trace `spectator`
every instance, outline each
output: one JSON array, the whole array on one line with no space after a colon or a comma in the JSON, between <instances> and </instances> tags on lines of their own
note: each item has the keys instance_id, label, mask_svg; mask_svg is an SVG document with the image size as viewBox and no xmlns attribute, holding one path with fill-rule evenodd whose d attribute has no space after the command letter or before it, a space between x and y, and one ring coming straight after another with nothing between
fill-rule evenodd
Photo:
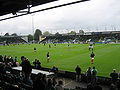
<instances>
[{"instance_id":1,"label":"spectator","mask_svg":"<svg viewBox=\"0 0 120 90\"><path fill-rule=\"evenodd\" d=\"M112 78L112 83L114 83L115 84L118 78L118 73L116 73L116 68L115 70L114 68L112 73L110 73L110 77Z\"/></svg>"},{"instance_id":2,"label":"spectator","mask_svg":"<svg viewBox=\"0 0 120 90\"><path fill-rule=\"evenodd\" d=\"M77 82L81 81L81 69L78 64L76 68L75 67L76 75L76 81L79 81Z\"/></svg>"},{"instance_id":3,"label":"spectator","mask_svg":"<svg viewBox=\"0 0 120 90\"><path fill-rule=\"evenodd\" d=\"M87 86L87 90L93 90L93 86L90 82Z\"/></svg>"},{"instance_id":4,"label":"spectator","mask_svg":"<svg viewBox=\"0 0 120 90\"><path fill-rule=\"evenodd\" d=\"M39 60L35 59L34 63L33 61L34 67L34 68L39 69L41 68L41 62Z\"/></svg>"},{"instance_id":5,"label":"spectator","mask_svg":"<svg viewBox=\"0 0 120 90\"><path fill-rule=\"evenodd\" d=\"M23 62L24 62L25 58L24 56L23 56L21 56L21 62L22 60L21 66Z\"/></svg>"},{"instance_id":6,"label":"spectator","mask_svg":"<svg viewBox=\"0 0 120 90\"><path fill-rule=\"evenodd\" d=\"M13 71L12 70L13 63L11 62L7 63L5 66L5 70L9 72Z\"/></svg>"},{"instance_id":7,"label":"spectator","mask_svg":"<svg viewBox=\"0 0 120 90\"><path fill-rule=\"evenodd\" d=\"M41 63L38 59L37 61L37 69L40 69L41 67Z\"/></svg>"},{"instance_id":8,"label":"spectator","mask_svg":"<svg viewBox=\"0 0 120 90\"><path fill-rule=\"evenodd\" d=\"M8 56L7 59L7 63L12 62L13 62L13 60L11 56Z\"/></svg>"},{"instance_id":9,"label":"spectator","mask_svg":"<svg viewBox=\"0 0 120 90\"><path fill-rule=\"evenodd\" d=\"M56 71L56 67L54 65L51 69L51 72L55 72Z\"/></svg>"},{"instance_id":10,"label":"spectator","mask_svg":"<svg viewBox=\"0 0 120 90\"><path fill-rule=\"evenodd\" d=\"M4 62L6 65L7 61L7 56L5 54L4 58Z\"/></svg>"},{"instance_id":11,"label":"spectator","mask_svg":"<svg viewBox=\"0 0 120 90\"><path fill-rule=\"evenodd\" d=\"M3 62L3 57L4 56L0 55L0 62Z\"/></svg>"},{"instance_id":12,"label":"spectator","mask_svg":"<svg viewBox=\"0 0 120 90\"><path fill-rule=\"evenodd\" d=\"M48 79L47 90L55 90L55 89L52 83L52 80L50 78Z\"/></svg>"},{"instance_id":13,"label":"spectator","mask_svg":"<svg viewBox=\"0 0 120 90\"><path fill-rule=\"evenodd\" d=\"M108 90L117 90L116 85L112 83L110 86L110 89Z\"/></svg>"},{"instance_id":14,"label":"spectator","mask_svg":"<svg viewBox=\"0 0 120 90\"><path fill-rule=\"evenodd\" d=\"M117 89L120 90L120 81L119 79L116 83Z\"/></svg>"},{"instance_id":15,"label":"spectator","mask_svg":"<svg viewBox=\"0 0 120 90\"><path fill-rule=\"evenodd\" d=\"M37 59L35 59L34 63L33 61L34 68L37 68Z\"/></svg>"},{"instance_id":16,"label":"spectator","mask_svg":"<svg viewBox=\"0 0 120 90\"><path fill-rule=\"evenodd\" d=\"M54 72L55 76L56 77L57 77L58 69L57 67L53 66L51 70L51 72Z\"/></svg>"},{"instance_id":17,"label":"spectator","mask_svg":"<svg viewBox=\"0 0 120 90\"><path fill-rule=\"evenodd\" d=\"M5 68L5 64L4 63L0 63L0 74L5 74L6 73Z\"/></svg>"},{"instance_id":18,"label":"spectator","mask_svg":"<svg viewBox=\"0 0 120 90\"><path fill-rule=\"evenodd\" d=\"M59 82L58 80L58 85L56 86L56 90L64 90L63 83L64 82L60 80Z\"/></svg>"},{"instance_id":19,"label":"spectator","mask_svg":"<svg viewBox=\"0 0 120 90\"><path fill-rule=\"evenodd\" d=\"M28 84L32 85L32 81L31 81L30 77L32 70L31 64L30 63L28 59L27 59L23 56L21 57L22 63L21 64L22 68L22 72L24 76L24 81Z\"/></svg>"},{"instance_id":20,"label":"spectator","mask_svg":"<svg viewBox=\"0 0 120 90\"><path fill-rule=\"evenodd\" d=\"M94 89L92 90L102 90L102 88L99 84L99 81L94 87Z\"/></svg>"},{"instance_id":21,"label":"spectator","mask_svg":"<svg viewBox=\"0 0 120 90\"><path fill-rule=\"evenodd\" d=\"M52 78L52 85L55 87L57 83L58 82L54 79L56 78Z\"/></svg>"},{"instance_id":22,"label":"spectator","mask_svg":"<svg viewBox=\"0 0 120 90\"><path fill-rule=\"evenodd\" d=\"M13 64L13 57L9 57L11 63L12 62Z\"/></svg>"},{"instance_id":23,"label":"spectator","mask_svg":"<svg viewBox=\"0 0 120 90\"><path fill-rule=\"evenodd\" d=\"M92 72L92 83L95 84L96 82L97 69L94 68L96 67L93 67Z\"/></svg>"},{"instance_id":24,"label":"spectator","mask_svg":"<svg viewBox=\"0 0 120 90\"><path fill-rule=\"evenodd\" d=\"M42 81L45 83L43 84L47 84L47 78L46 74L43 74L42 77Z\"/></svg>"},{"instance_id":25,"label":"spectator","mask_svg":"<svg viewBox=\"0 0 120 90\"><path fill-rule=\"evenodd\" d=\"M19 65L19 61L18 63L17 58L16 56L13 63L13 67L18 67Z\"/></svg>"},{"instance_id":26,"label":"spectator","mask_svg":"<svg viewBox=\"0 0 120 90\"><path fill-rule=\"evenodd\" d=\"M17 57L16 58L15 56L14 61L17 61Z\"/></svg>"},{"instance_id":27,"label":"spectator","mask_svg":"<svg viewBox=\"0 0 120 90\"><path fill-rule=\"evenodd\" d=\"M43 75L44 74L38 73L36 78L33 84L33 90L48 90L46 88L46 84L44 83L42 79Z\"/></svg>"},{"instance_id":28,"label":"spectator","mask_svg":"<svg viewBox=\"0 0 120 90\"><path fill-rule=\"evenodd\" d=\"M91 81L91 76L92 74L91 67L89 67L86 72L87 79L87 83L90 83Z\"/></svg>"}]
</instances>

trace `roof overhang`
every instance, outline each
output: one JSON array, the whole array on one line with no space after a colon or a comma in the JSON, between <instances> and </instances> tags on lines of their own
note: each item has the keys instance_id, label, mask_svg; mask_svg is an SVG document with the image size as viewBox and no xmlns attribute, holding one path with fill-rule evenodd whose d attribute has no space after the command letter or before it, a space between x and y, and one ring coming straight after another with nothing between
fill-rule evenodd
<instances>
[{"instance_id":1,"label":"roof overhang","mask_svg":"<svg viewBox=\"0 0 120 90\"><path fill-rule=\"evenodd\" d=\"M35 6L44 4L49 3L54 1L58 1L56 0L0 0L0 16L12 13L14 14L14 13L19 11L20 10L27 9L29 6L34 7Z\"/></svg>"},{"instance_id":2,"label":"roof overhang","mask_svg":"<svg viewBox=\"0 0 120 90\"><path fill-rule=\"evenodd\" d=\"M34 11L31 12L30 9L31 8L35 6L41 5L55 1L61 1L59 0L0 0L0 16L4 16L4 15L12 13L13 15L14 16L10 16L3 18L1 18L0 21L1 21L17 17L22 16L29 14L31 14L47 10L56 8L65 6L74 4L82 2L88 1L90 0L72 0L73 2L63 4L50 7ZM17 14L20 10L24 10L22 9L27 9L27 11L21 11L25 13L21 14L17 15Z\"/></svg>"}]
</instances>

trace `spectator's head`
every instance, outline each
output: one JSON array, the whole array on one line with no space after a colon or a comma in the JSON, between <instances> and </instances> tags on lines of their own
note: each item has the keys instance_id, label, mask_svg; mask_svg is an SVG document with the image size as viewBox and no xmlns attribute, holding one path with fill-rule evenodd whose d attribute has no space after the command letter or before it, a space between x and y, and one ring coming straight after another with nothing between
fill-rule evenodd
<instances>
[{"instance_id":1,"label":"spectator's head","mask_svg":"<svg viewBox=\"0 0 120 90\"><path fill-rule=\"evenodd\" d=\"M49 77L48 82L48 86L52 86L52 81Z\"/></svg>"},{"instance_id":2,"label":"spectator's head","mask_svg":"<svg viewBox=\"0 0 120 90\"><path fill-rule=\"evenodd\" d=\"M92 67L87 68L90 70L91 68Z\"/></svg>"},{"instance_id":3,"label":"spectator's head","mask_svg":"<svg viewBox=\"0 0 120 90\"><path fill-rule=\"evenodd\" d=\"M61 79L59 82L58 80L58 85L63 85L63 81Z\"/></svg>"},{"instance_id":4,"label":"spectator's head","mask_svg":"<svg viewBox=\"0 0 120 90\"><path fill-rule=\"evenodd\" d=\"M79 67L79 65L76 66Z\"/></svg>"},{"instance_id":5,"label":"spectator's head","mask_svg":"<svg viewBox=\"0 0 120 90\"><path fill-rule=\"evenodd\" d=\"M95 69L95 66L92 68Z\"/></svg>"},{"instance_id":6,"label":"spectator's head","mask_svg":"<svg viewBox=\"0 0 120 90\"><path fill-rule=\"evenodd\" d=\"M116 85L112 83L110 86L110 90L116 90Z\"/></svg>"},{"instance_id":7,"label":"spectator's head","mask_svg":"<svg viewBox=\"0 0 120 90\"><path fill-rule=\"evenodd\" d=\"M116 69L113 69L114 74L116 71Z\"/></svg>"},{"instance_id":8,"label":"spectator's head","mask_svg":"<svg viewBox=\"0 0 120 90\"><path fill-rule=\"evenodd\" d=\"M54 69L55 67L56 66L51 67Z\"/></svg>"},{"instance_id":9,"label":"spectator's head","mask_svg":"<svg viewBox=\"0 0 120 90\"><path fill-rule=\"evenodd\" d=\"M24 61L25 59L25 57L23 56L21 56L21 60Z\"/></svg>"},{"instance_id":10,"label":"spectator's head","mask_svg":"<svg viewBox=\"0 0 120 90\"><path fill-rule=\"evenodd\" d=\"M46 74L43 74L42 78L45 79L47 78Z\"/></svg>"},{"instance_id":11,"label":"spectator's head","mask_svg":"<svg viewBox=\"0 0 120 90\"><path fill-rule=\"evenodd\" d=\"M15 57L15 63L17 61L17 57Z\"/></svg>"},{"instance_id":12,"label":"spectator's head","mask_svg":"<svg viewBox=\"0 0 120 90\"><path fill-rule=\"evenodd\" d=\"M35 62L37 62L37 59L35 59Z\"/></svg>"},{"instance_id":13,"label":"spectator's head","mask_svg":"<svg viewBox=\"0 0 120 90\"><path fill-rule=\"evenodd\" d=\"M55 77L51 79L53 80L54 81L55 81Z\"/></svg>"},{"instance_id":14,"label":"spectator's head","mask_svg":"<svg viewBox=\"0 0 120 90\"><path fill-rule=\"evenodd\" d=\"M36 61L39 62L39 60Z\"/></svg>"},{"instance_id":15,"label":"spectator's head","mask_svg":"<svg viewBox=\"0 0 120 90\"><path fill-rule=\"evenodd\" d=\"M38 73L36 79L37 80L41 80L43 76L43 74L42 73Z\"/></svg>"},{"instance_id":16,"label":"spectator's head","mask_svg":"<svg viewBox=\"0 0 120 90\"><path fill-rule=\"evenodd\" d=\"M90 82L87 86L87 90L93 90L93 86Z\"/></svg>"}]
</instances>

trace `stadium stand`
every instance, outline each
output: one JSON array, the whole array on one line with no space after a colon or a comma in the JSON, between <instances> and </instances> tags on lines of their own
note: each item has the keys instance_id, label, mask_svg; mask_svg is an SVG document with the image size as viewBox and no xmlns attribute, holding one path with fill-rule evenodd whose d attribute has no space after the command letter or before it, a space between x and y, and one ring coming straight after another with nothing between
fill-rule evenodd
<instances>
[{"instance_id":1,"label":"stadium stand","mask_svg":"<svg viewBox=\"0 0 120 90\"><path fill-rule=\"evenodd\" d=\"M27 43L23 38L22 40L21 36L1 36L0 39L0 44L4 45L15 44L23 43Z\"/></svg>"},{"instance_id":2,"label":"stadium stand","mask_svg":"<svg viewBox=\"0 0 120 90\"><path fill-rule=\"evenodd\" d=\"M73 35L69 34L63 35L65 34L55 35L46 36L46 38L40 42L42 43L46 42L47 43L86 43L90 42L101 43L108 43L115 42L113 43L118 42L120 42L120 32L114 32L110 31L109 33L101 32L97 33L93 32L91 32L91 35L83 35L75 34Z\"/></svg>"}]
</instances>

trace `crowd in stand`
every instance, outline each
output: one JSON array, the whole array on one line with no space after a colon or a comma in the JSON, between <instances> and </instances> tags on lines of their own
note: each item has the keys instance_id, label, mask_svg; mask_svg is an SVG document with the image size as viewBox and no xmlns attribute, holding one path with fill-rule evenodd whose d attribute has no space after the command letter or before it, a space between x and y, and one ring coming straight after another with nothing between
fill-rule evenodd
<instances>
[{"instance_id":1,"label":"crowd in stand","mask_svg":"<svg viewBox=\"0 0 120 90\"><path fill-rule=\"evenodd\" d=\"M39 69L41 68L41 62L39 60L35 59L35 61L33 61L34 68Z\"/></svg>"},{"instance_id":2,"label":"crowd in stand","mask_svg":"<svg viewBox=\"0 0 120 90\"><path fill-rule=\"evenodd\" d=\"M4 58L1 54L0 57L0 87L6 88L1 85L5 85L7 84L2 82L4 81L10 83L10 87L11 86L15 88L19 87L19 88L18 90L23 90L21 89L20 88L21 86L20 83L26 85L30 86L26 88L30 88L27 90L64 90L63 83L63 81L61 80L57 82L56 79L58 72L59 71L57 67L53 66L49 71L50 72L54 72L55 76L51 78L47 78L47 76L45 74L39 73L33 78L35 79L31 78L32 67L33 68L31 64L30 63L29 58L28 60L25 56L21 56L21 61L23 61L19 64L18 60L17 62L17 57L6 56L5 54ZM101 88L99 81L98 83L97 73L97 69L94 67L89 67L86 71L85 75L87 84L88 84L86 89L83 89L86 90L102 90L102 86ZM120 90L120 80L118 79L120 75L117 73L115 69L112 70L114 71L110 73L111 80L110 83L111 83L110 88L109 90ZM82 77L83 79L82 72L81 74L82 70L81 68L78 64L75 69L76 73L76 81L78 82L82 82ZM12 67L18 67L16 66L21 66L22 68L22 73L19 75L18 76L13 73ZM33 61L34 68L37 69L41 69L41 62L39 60L35 59L35 61ZM76 87L75 90L83 90L78 87ZM8 89L2 89L5 90L10 90ZM17 87L15 86L17 83ZM25 86L23 87L25 88ZM18 89L14 89L16 90Z\"/></svg>"},{"instance_id":3,"label":"crowd in stand","mask_svg":"<svg viewBox=\"0 0 120 90\"><path fill-rule=\"evenodd\" d=\"M45 73L44 75L40 73L37 75L35 82L34 80L34 82L33 86L34 90L38 90L38 88L42 88L42 90L64 90L63 86L61 85L63 85L63 81L59 80L61 81L58 81L58 85L56 80L55 79L55 78L50 79L52 78L47 79Z\"/></svg>"},{"instance_id":4,"label":"crowd in stand","mask_svg":"<svg viewBox=\"0 0 120 90\"><path fill-rule=\"evenodd\" d=\"M4 58L1 54L0 57L0 62L4 64L5 64L5 65L7 69L11 69L12 67L16 67L20 65L18 61L17 62L17 57L14 58L10 56L6 56L5 54Z\"/></svg>"},{"instance_id":5,"label":"crowd in stand","mask_svg":"<svg viewBox=\"0 0 120 90\"><path fill-rule=\"evenodd\" d=\"M29 90L64 90L63 85L62 87L63 82L61 81L62 80L58 81L58 85L56 80L55 78L57 77L50 78L46 78L48 77L44 74L40 73L38 73L34 79L31 79L32 66L31 66L30 62L25 56L21 56L21 62L22 60L21 64L18 63L17 61L17 57L14 58L9 56L4 56L4 58L1 54L0 57L0 87L3 87L3 89L8 90L10 89L4 89L6 88L1 85L1 81L7 81L5 80L4 79L4 77L8 76L9 77L8 82L7 80L8 83L10 78L11 80L13 75L14 76L13 72L12 67L16 67L20 65L23 68L22 69L22 75L19 76L20 79L21 77L21 81L19 80L17 81L15 78L14 80L16 83L10 82L12 87L12 84L17 84L19 82L20 84L20 82L26 84L24 85L33 86L28 89ZM40 69L41 67L41 65L39 64L41 64L39 60L35 59L34 63L33 61L34 67L35 68ZM51 72L55 72L55 75L58 70L59 69L55 67L55 66L53 66L50 71ZM13 90L14 86L13 88L11 87L12 89ZM21 90L23 89L18 88ZM5 82L4 85L5 87ZM9 67L9 71L8 69ZM17 90L16 88L15 90Z\"/></svg>"},{"instance_id":6,"label":"crowd in stand","mask_svg":"<svg viewBox=\"0 0 120 90\"><path fill-rule=\"evenodd\" d=\"M89 67L86 72L85 75L86 73L87 83L88 83L87 90L102 90L102 87L98 85L100 84L97 83L97 75L96 77L97 73L97 68L96 70L94 66L91 70L91 67ZM81 81L81 71L82 71L79 65L77 65L76 69L75 67L76 75L76 81L79 81L77 82Z\"/></svg>"},{"instance_id":7,"label":"crowd in stand","mask_svg":"<svg viewBox=\"0 0 120 90\"><path fill-rule=\"evenodd\" d=\"M97 68L96 70L94 66L91 70L91 67L89 67L86 72L85 74L86 74L87 79L87 83L95 83L96 82L97 74ZM76 69L75 67L76 75L76 81L81 81L81 69L79 65L77 65Z\"/></svg>"},{"instance_id":8,"label":"crowd in stand","mask_svg":"<svg viewBox=\"0 0 120 90\"><path fill-rule=\"evenodd\" d=\"M98 84L100 84L97 79L98 79L97 74L97 70L94 66L91 70L91 67L89 67L86 72L85 74L86 78L86 82L88 83L87 88L87 90L102 90L102 87ZM120 82L119 77L120 79L120 74L116 72L116 69L113 69L113 72L110 73L111 80L109 81L110 85L110 89L108 90L120 90ZM81 71L82 71L79 65L77 65L75 69L76 73L76 81L79 81L77 82L81 81L81 74L82 76Z\"/></svg>"}]
</instances>

